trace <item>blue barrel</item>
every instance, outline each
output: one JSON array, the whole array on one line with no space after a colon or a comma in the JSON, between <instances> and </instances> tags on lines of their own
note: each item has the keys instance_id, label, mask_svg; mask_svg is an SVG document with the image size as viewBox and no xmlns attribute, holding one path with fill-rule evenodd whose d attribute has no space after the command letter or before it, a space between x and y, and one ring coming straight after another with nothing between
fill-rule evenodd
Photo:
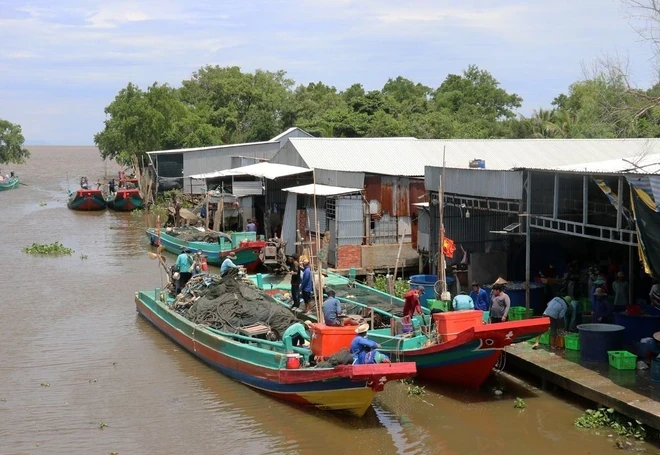
<instances>
[{"instance_id":1,"label":"blue barrel","mask_svg":"<svg viewBox=\"0 0 660 455\"><path fill-rule=\"evenodd\" d=\"M409 286L410 284L410 289L415 289L419 287L419 286L423 286L425 290L424 294L420 296L420 302L423 307L428 308L427 301L428 298L435 299L436 297L434 286L438 279L438 275L413 275L410 278ZM452 283L453 283L454 279L450 277L446 277L447 287L448 289Z\"/></svg>"},{"instance_id":2,"label":"blue barrel","mask_svg":"<svg viewBox=\"0 0 660 455\"><path fill-rule=\"evenodd\" d=\"M621 350L623 345L623 335L625 328L622 326L614 324L607 324L592 323L588 324L583 324L576 326L579 332L580 348L580 356L582 361L591 362L608 362L608 351L614 351Z\"/></svg>"},{"instance_id":3,"label":"blue barrel","mask_svg":"<svg viewBox=\"0 0 660 455\"><path fill-rule=\"evenodd\" d=\"M652 337L654 333L660 331L660 316L633 315L629 315L621 313L614 313L614 323L625 327L624 336L624 345L634 345L643 338Z\"/></svg>"},{"instance_id":4,"label":"blue barrel","mask_svg":"<svg viewBox=\"0 0 660 455\"><path fill-rule=\"evenodd\" d=\"M652 360L651 365L651 380L655 382L660 382L660 360L656 358Z\"/></svg>"}]
</instances>

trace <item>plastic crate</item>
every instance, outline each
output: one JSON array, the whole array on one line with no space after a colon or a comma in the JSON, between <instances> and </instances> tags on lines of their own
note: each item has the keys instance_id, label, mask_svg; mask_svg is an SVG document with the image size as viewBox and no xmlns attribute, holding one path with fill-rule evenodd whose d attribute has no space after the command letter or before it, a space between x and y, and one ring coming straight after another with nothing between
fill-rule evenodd
<instances>
[{"instance_id":1,"label":"plastic crate","mask_svg":"<svg viewBox=\"0 0 660 455\"><path fill-rule=\"evenodd\" d=\"M549 345L550 343L550 332L548 331L541 335L541 336L539 340L539 344L545 345Z\"/></svg>"},{"instance_id":2,"label":"plastic crate","mask_svg":"<svg viewBox=\"0 0 660 455\"><path fill-rule=\"evenodd\" d=\"M530 318L533 314L533 310L527 310L523 307L513 307L509 309L508 318L509 321L517 321Z\"/></svg>"},{"instance_id":3,"label":"plastic crate","mask_svg":"<svg viewBox=\"0 0 660 455\"><path fill-rule=\"evenodd\" d=\"M584 297L579 299L580 307L579 309L584 313L591 312L591 302L589 298L588 297Z\"/></svg>"},{"instance_id":4,"label":"plastic crate","mask_svg":"<svg viewBox=\"0 0 660 455\"><path fill-rule=\"evenodd\" d=\"M617 369L622 370L632 370L636 369L637 360L637 356L627 351L608 351L609 365Z\"/></svg>"},{"instance_id":5,"label":"plastic crate","mask_svg":"<svg viewBox=\"0 0 660 455\"><path fill-rule=\"evenodd\" d=\"M436 299L427 299L427 306L429 310L437 309L441 310L445 312L449 311L449 302L444 301Z\"/></svg>"},{"instance_id":6,"label":"plastic crate","mask_svg":"<svg viewBox=\"0 0 660 455\"><path fill-rule=\"evenodd\" d=\"M568 350L575 351L579 351L580 349L580 345L579 334L566 334L565 336L564 334L564 339L565 349Z\"/></svg>"}]
</instances>

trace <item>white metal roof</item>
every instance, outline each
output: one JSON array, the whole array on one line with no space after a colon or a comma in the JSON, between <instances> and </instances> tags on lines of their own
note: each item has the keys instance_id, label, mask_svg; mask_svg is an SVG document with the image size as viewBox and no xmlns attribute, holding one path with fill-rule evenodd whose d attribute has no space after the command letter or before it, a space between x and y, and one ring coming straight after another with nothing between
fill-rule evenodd
<instances>
[{"instance_id":1,"label":"white metal roof","mask_svg":"<svg viewBox=\"0 0 660 455\"><path fill-rule=\"evenodd\" d=\"M214 171L214 172L198 174L190 175L189 178L200 180L216 178L225 176L230 174L225 174L226 171Z\"/></svg>"},{"instance_id":2,"label":"white metal roof","mask_svg":"<svg viewBox=\"0 0 660 455\"><path fill-rule=\"evenodd\" d=\"M424 166L443 166L443 150L446 150L446 167L464 169L469 168L469 162L474 159L483 159L487 170L507 170L524 168L553 170L565 166L602 161L630 159L643 154L660 153L660 139L449 139L418 140L413 138L364 138L356 139L334 138L290 138L289 140L307 166L313 168L353 172L366 172L385 175L424 176Z\"/></svg>"},{"instance_id":3,"label":"white metal roof","mask_svg":"<svg viewBox=\"0 0 660 455\"><path fill-rule=\"evenodd\" d=\"M265 178L271 180L287 176L311 172L311 169L275 163L265 162L262 162L223 171L221 171L224 176L239 176L248 175L260 178Z\"/></svg>"},{"instance_id":4,"label":"white metal roof","mask_svg":"<svg viewBox=\"0 0 660 455\"><path fill-rule=\"evenodd\" d=\"M267 144L272 145L273 141L259 141L261 142L256 142L233 144L229 144L212 146L191 148L173 149L169 150L153 151L145 152L149 155L171 154L180 153L184 153L200 151L211 150L221 150L225 149L241 147L245 146L260 145Z\"/></svg>"},{"instance_id":5,"label":"white metal roof","mask_svg":"<svg viewBox=\"0 0 660 455\"><path fill-rule=\"evenodd\" d=\"M297 187L284 188L283 191L286 191L299 194L311 195L315 194L318 196L334 196L361 192L363 190L356 188L349 188L318 184L306 184L308 185L295 186Z\"/></svg>"},{"instance_id":6,"label":"white metal roof","mask_svg":"<svg viewBox=\"0 0 660 455\"><path fill-rule=\"evenodd\" d=\"M290 128L271 139L270 140L269 142L276 142L282 139L291 133L295 131L298 131L302 133L308 137L312 137L313 136L302 129L298 127L292 127Z\"/></svg>"},{"instance_id":7,"label":"white metal roof","mask_svg":"<svg viewBox=\"0 0 660 455\"><path fill-rule=\"evenodd\" d=\"M634 157L594 162L592 163L583 163L559 167L558 170L582 172L595 173L599 172L606 173L652 174L656 174L660 173L660 154L648 154Z\"/></svg>"}]
</instances>

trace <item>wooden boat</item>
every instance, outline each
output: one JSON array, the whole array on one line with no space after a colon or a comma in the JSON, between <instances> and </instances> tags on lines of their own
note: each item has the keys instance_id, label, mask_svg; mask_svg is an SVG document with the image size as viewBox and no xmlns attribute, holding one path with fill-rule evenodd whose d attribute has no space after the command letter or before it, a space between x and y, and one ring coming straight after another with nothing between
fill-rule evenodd
<instances>
[{"instance_id":1,"label":"wooden boat","mask_svg":"<svg viewBox=\"0 0 660 455\"><path fill-rule=\"evenodd\" d=\"M142 208L143 206L143 198L138 188L123 188L116 191L116 192L105 199L108 208L117 211L130 211Z\"/></svg>"},{"instance_id":2,"label":"wooden boat","mask_svg":"<svg viewBox=\"0 0 660 455\"><path fill-rule=\"evenodd\" d=\"M362 416L369 407L376 393L383 390L385 383L392 380L408 378L415 374L415 364L405 363L362 365L343 365L332 368L318 368L304 367L288 369L286 351L282 342L273 342L240 335L226 333L204 326L195 324L169 308L167 304L159 300L157 291L135 293L136 309L141 315L167 336L211 367L231 378L255 389L289 402L316 407L323 410L346 411ZM306 359L311 356L311 351L303 348L292 348Z\"/></svg>"},{"instance_id":3,"label":"wooden boat","mask_svg":"<svg viewBox=\"0 0 660 455\"><path fill-rule=\"evenodd\" d=\"M506 346L533 338L547 331L550 323L549 318L538 318L494 324L483 324L483 311L473 310L471 311L449 312L433 317L444 319L458 318L467 320L460 323L448 324L450 332L442 329L430 335L424 335L420 330L404 336L400 334L393 335L391 327L369 330L369 338L382 345L380 351L389 356L394 361L413 361L417 364L418 377L435 382L467 388L479 388L489 376ZM366 305L355 300L338 296L340 301L362 308L364 316L372 310L395 324L401 320L400 315L378 309L378 301L403 308L403 300L395 298L367 286L355 282L349 291L359 295L358 299L365 301L371 300L372 305ZM348 286L348 279L329 273L328 277L329 285L336 291ZM415 324L424 325L429 323L431 316L425 308L426 316L415 316ZM299 313L299 318L317 321L314 314L306 315ZM275 289L266 291L276 298L284 289ZM280 301L284 305L290 308L290 304ZM260 281L253 277L254 282Z\"/></svg>"},{"instance_id":4,"label":"wooden boat","mask_svg":"<svg viewBox=\"0 0 660 455\"><path fill-rule=\"evenodd\" d=\"M186 241L170 234L160 231L160 244L157 229L153 228L149 228L145 231L152 245L156 246L161 245L169 252L175 254L180 254L183 248L188 248L193 251L201 250L203 254L207 256L207 263L219 266L230 252L234 252L237 258L232 261L237 265L241 265L250 273L254 273L260 264L259 254L266 243L262 240L257 240L255 232L241 232L233 233L229 236L231 240L224 237L219 238L221 243L216 242L212 243L199 241Z\"/></svg>"},{"instance_id":5,"label":"wooden boat","mask_svg":"<svg viewBox=\"0 0 660 455\"><path fill-rule=\"evenodd\" d=\"M12 176L14 177L10 177L7 181L3 180L0 183L0 191L8 190L16 188L19 186L19 177L17 176Z\"/></svg>"},{"instance_id":6,"label":"wooden boat","mask_svg":"<svg viewBox=\"0 0 660 455\"><path fill-rule=\"evenodd\" d=\"M72 210L85 211L95 211L104 210L106 207L106 203L101 190L87 189L80 188L74 192L70 192L67 207Z\"/></svg>"}]
</instances>

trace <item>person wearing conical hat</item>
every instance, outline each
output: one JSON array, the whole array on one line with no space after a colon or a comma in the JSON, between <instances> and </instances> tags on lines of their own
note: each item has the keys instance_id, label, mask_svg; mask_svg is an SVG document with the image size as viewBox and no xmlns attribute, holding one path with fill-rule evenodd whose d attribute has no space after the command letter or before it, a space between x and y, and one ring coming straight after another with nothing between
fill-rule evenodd
<instances>
[{"instance_id":1,"label":"person wearing conical hat","mask_svg":"<svg viewBox=\"0 0 660 455\"><path fill-rule=\"evenodd\" d=\"M597 287L594 293L595 301L595 305L594 318L593 322L598 323L612 323L612 316L614 309L613 301L612 303L607 297L607 293L601 287Z\"/></svg>"},{"instance_id":2,"label":"person wearing conical hat","mask_svg":"<svg viewBox=\"0 0 660 455\"><path fill-rule=\"evenodd\" d=\"M358 326L355 330L356 336L351 343L350 347L350 351L354 359L354 364L390 363L390 359L376 350L382 346L366 337L369 329L369 325L365 323Z\"/></svg>"}]
</instances>

